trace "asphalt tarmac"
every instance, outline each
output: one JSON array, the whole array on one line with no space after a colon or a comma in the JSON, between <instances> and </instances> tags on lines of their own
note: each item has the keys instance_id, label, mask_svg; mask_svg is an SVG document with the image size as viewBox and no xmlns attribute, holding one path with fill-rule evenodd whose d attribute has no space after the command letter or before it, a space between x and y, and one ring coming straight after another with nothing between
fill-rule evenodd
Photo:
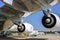
<instances>
[{"instance_id":1,"label":"asphalt tarmac","mask_svg":"<svg viewBox=\"0 0 60 40\"><path fill-rule=\"evenodd\" d=\"M18 40L10 37L6 37L0 36L0 40Z\"/></svg>"},{"instance_id":2,"label":"asphalt tarmac","mask_svg":"<svg viewBox=\"0 0 60 40\"><path fill-rule=\"evenodd\" d=\"M58 34L48 34L46 35L39 35L35 37L31 37L23 38L12 36L14 37L6 37L0 36L0 40L60 40L60 35Z\"/></svg>"},{"instance_id":3,"label":"asphalt tarmac","mask_svg":"<svg viewBox=\"0 0 60 40\"><path fill-rule=\"evenodd\" d=\"M0 40L48 40L44 38L33 38L21 39L17 39L9 37L6 37L0 36Z\"/></svg>"},{"instance_id":4,"label":"asphalt tarmac","mask_svg":"<svg viewBox=\"0 0 60 40\"><path fill-rule=\"evenodd\" d=\"M38 38L33 38L21 39L17 39L9 37L4 37L0 36L0 40L46 40L48 39Z\"/></svg>"}]
</instances>

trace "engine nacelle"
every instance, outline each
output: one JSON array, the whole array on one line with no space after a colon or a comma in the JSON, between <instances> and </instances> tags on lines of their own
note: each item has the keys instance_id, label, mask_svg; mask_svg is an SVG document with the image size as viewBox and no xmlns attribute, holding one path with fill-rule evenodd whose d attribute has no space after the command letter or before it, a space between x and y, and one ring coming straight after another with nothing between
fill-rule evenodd
<instances>
[{"instance_id":1,"label":"engine nacelle","mask_svg":"<svg viewBox=\"0 0 60 40\"><path fill-rule=\"evenodd\" d=\"M18 26L16 25L14 25L11 27L12 28L8 30L12 31L18 31L20 32L21 33L26 32L31 33L33 30L33 26L31 24L27 23L23 23L21 27L20 26L19 30L18 29Z\"/></svg>"},{"instance_id":2,"label":"engine nacelle","mask_svg":"<svg viewBox=\"0 0 60 40\"><path fill-rule=\"evenodd\" d=\"M42 21L43 26L46 28L50 30L55 30L60 27L60 19L58 15L57 17L57 15L52 13L51 16L52 17L47 17L43 16Z\"/></svg>"}]
</instances>

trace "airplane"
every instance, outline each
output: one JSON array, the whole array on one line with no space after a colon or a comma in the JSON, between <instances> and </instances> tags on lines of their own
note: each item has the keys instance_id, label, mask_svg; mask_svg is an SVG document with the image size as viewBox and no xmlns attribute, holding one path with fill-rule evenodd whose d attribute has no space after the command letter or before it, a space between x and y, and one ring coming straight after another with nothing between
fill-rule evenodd
<instances>
[{"instance_id":1,"label":"airplane","mask_svg":"<svg viewBox=\"0 0 60 40\"><path fill-rule=\"evenodd\" d=\"M50 7L55 5L59 3L60 1L60 0L0 0L1 1L5 4L4 6L0 8L0 12L1 18L0 17L1 26L2 26L0 30L4 31L3 35L5 35L7 32L12 26L13 25L17 25L17 31L21 33L23 33L25 30L26 25L25 27L26 24L24 24L23 19L24 18L33 14L38 11L42 10L44 14L44 15L42 19L42 23L44 27L50 30L53 30L59 27L59 22L60 24L59 20L60 20L59 16L58 16L55 14L51 12L51 8ZM6 23L6 20L12 21L12 23L11 23L7 21ZM10 23L10 24L9 25L9 23ZM28 24L27 23L27 25L28 25ZM29 27L30 27L30 26L29 25ZM27 26L27 28L28 28L28 27ZM22 29L22 30L21 31L21 29ZM24 31L23 32L23 30L24 30ZM27 29L27 31L28 31L28 30Z\"/></svg>"},{"instance_id":2,"label":"airplane","mask_svg":"<svg viewBox=\"0 0 60 40\"><path fill-rule=\"evenodd\" d=\"M29 35L30 36L35 36L35 37L39 35L39 34L38 30L36 30L32 31Z\"/></svg>"}]
</instances>

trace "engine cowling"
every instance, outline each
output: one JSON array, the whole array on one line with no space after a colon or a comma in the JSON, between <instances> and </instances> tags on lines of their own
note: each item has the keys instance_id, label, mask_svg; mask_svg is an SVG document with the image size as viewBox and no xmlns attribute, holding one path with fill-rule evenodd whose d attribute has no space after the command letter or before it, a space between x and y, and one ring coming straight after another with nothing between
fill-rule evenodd
<instances>
[{"instance_id":1,"label":"engine cowling","mask_svg":"<svg viewBox=\"0 0 60 40\"><path fill-rule=\"evenodd\" d=\"M13 25L10 30L13 31L19 31L21 33L26 32L31 33L33 30L33 26L31 24L27 23L23 23L21 27L20 25L19 29L17 25Z\"/></svg>"},{"instance_id":2,"label":"engine cowling","mask_svg":"<svg viewBox=\"0 0 60 40\"><path fill-rule=\"evenodd\" d=\"M42 21L43 26L48 29L51 30L57 30L55 29L59 28L60 24L60 19L58 15L57 17L57 15L52 13L51 16L52 17L49 17L43 16Z\"/></svg>"}]
</instances>

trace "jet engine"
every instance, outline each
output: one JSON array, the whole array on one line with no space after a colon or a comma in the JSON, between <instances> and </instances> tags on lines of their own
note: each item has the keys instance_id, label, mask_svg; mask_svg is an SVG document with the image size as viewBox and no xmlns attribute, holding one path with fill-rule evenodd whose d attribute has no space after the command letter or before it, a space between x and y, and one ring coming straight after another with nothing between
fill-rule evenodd
<instances>
[{"instance_id":1,"label":"jet engine","mask_svg":"<svg viewBox=\"0 0 60 40\"><path fill-rule=\"evenodd\" d=\"M14 25L8 30L13 31L17 31L21 33L26 32L31 33L33 30L33 26L31 24L27 23L25 23L21 24L19 27L16 25Z\"/></svg>"},{"instance_id":2,"label":"jet engine","mask_svg":"<svg viewBox=\"0 0 60 40\"><path fill-rule=\"evenodd\" d=\"M48 29L51 30L57 30L55 29L59 28L60 24L60 19L58 15L57 17L57 15L52 13L51 15L50 13L51 17L49 17L43 16L42 21L43 26Z\"/></svg>"}]
</instances>

